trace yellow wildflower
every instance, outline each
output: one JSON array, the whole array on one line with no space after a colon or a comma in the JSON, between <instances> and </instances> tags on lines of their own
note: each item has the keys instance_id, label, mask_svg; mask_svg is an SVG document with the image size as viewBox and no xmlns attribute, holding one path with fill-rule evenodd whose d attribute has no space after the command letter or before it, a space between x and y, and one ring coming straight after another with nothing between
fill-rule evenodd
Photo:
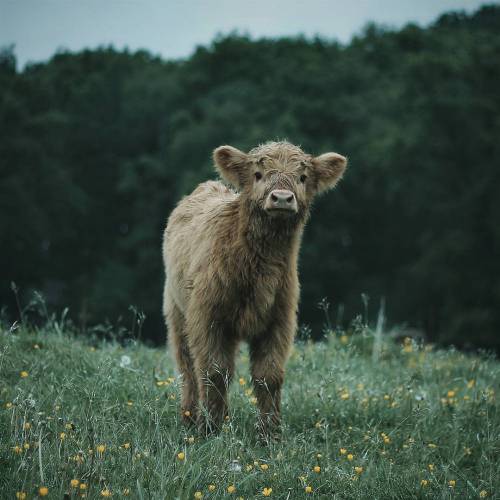
<instances>
[{"instance_id":1,"label":"yellow wildflower","mask_svg":"<svg viewBox=\"0 0 500 500\"><path fill-rule=\"evenodd\" d=\"M124 488L123 490L123 494L124 496L128 496L130 493L130 489L128 488Z\"/></svg>"},{"instance_id":2,"label":"yellow wildflower","mask_svg":"<svg viewBox=\"0 0 500 500\"><path fill-rule=\"evenodd\" d=\"M229 485L227 488L227 492L230 494L234 493L236 491L236 487L233 485Z\"/></svg>"},{"instance_id":3,"label":"yellow wildflower","mask_svg":"<svg viewBox=\"0 0 500 500\"><path fill-rule=\"evenodd\" d=\"M251 399L250 397L250 402L255 405L257 403L257 399L256 397L252 397Z\"/></svg>"},{"instance_id":4,"label":"yellow wildflower","mask_svg":"<svg viewBox=\"0 0 500 500\"><path fill-rule=\"evenodd\" d=\"M424 479L422 479L420 483L422 487L424 487L428 486L428 480Z\"/></svg>"},{"instance_id":5,"label":"yellow wildflower","mask_svg":"<svg viewBox=\"0 0 500 500\"><path fill-rule=\"evenodd\" d=\"M246 380L243 378L239 378L239 382L240 386L245 386L246 384Z\"/></svg>"},{"instance_id":6,"label":"yellow wildflower","mask_svg":"<svg viewBox=\"0 0 500 500\"><path fill-rule=\"evenodd\" d=\"M386 435L383 439L383 440L385 444L389 444L391 441L389 437L387 436Z\"/></svg>"},{"instance_id":7,"label":"yellow wildflower","mask_svg":"<svg viewBox=\"0 0 500 500\"><path fill-rule=\"evenodd\" d=\"M129 449L130 447L130 443L128 442L126 443L125 443L122 445L124 449Z\"/></svg>"},{"instance_id":8,"label":"yellow wildflower","mask_svg":"<svg viewBox=\"0 0 500 500\"><path fill-rule=\"evenodd\" d=\"M11 402L7 402L5 406L8 410L9 409L13 407L13 404Z\"/></svg>"},{"instance_id":9,"label":"yellow wildflower","mask_svg":"<svg viewBox=\"0 0 500 500\"><path fill-rule=\"evenodd\" d=\"M437 448L437 445L433 443L429 443L428 446L430 448Z\"/></svg>"},{"instance_id":10,"label":"yellow wildflower","mask_svg":"<svg viewBox=\"0 0 500 500\"><path fill-rule=\"evenodd\" d=\"M246 466L246 471L249 472L253 469L253 465L249 464Z\"/></svg>"},{"instance_id":11,"label":"yellow wildflower","mask_svg":"<svg viewBox=\"0 0 500 500\"><path fill-rule=\"evenodd\" d=\"M81 491L82 490L86 490L87 488L87 487L86 483L80 483L79 487Z\"/></svg>"},{"instance_id":12,"label":"yellow wildflower","mask_svg":"<svg viewBox=\"0 0 500 500\"><path fill-rule=\"evenodd\" d=\"M434 464L428 464L428 467L429 471L433 472L435 468Z\"/></svg>"},{"instance_id":13,"label":"yellow wildflower","mask_svg":"<svg viewBox=\"0 0 500 500\"><path fill-rule=\"evenodd\" d=\"M340 450L340 454L343 455L344 455L348 452L347 451L345 448L341 448Z\"/></svg>"},{"instance_id":14,"label":"yellow wildflower","mask_svg":"<svg viewBox=\"0 0 500 500\"><path fill-rule=\"evenodd\" d=\"M361 474L363 471L363 467L359 466L357 466L354 468L356 473L359 474Z\"/></svg>"},{"instance_id":15,"label":"yellow wildflower","mask_svg":"<svg viewBox=\"0 0 500 500\"><path fill-rule=\"evenodd\" d=\"M23 491L20 491L16 492L16 498L20 500L25 500L27 497L27 493Z\"/></svg>"},{"instance_id":16,"label":"yellow wildflower","mask_svg":"<svg viewBox=\"0 0 500 500\"><path fill-rule=\"evenodd\" d=\"M315 467L314 465L313 471L317 473L320 473L321 471L321 467L317 465Z\"/></svg>"},{"instance_id":17,"label":"yellow wildflower","mask_svg":"<svg viewBox=\"0 0 500 500\"><path fill-rule=\"evenodd\" d=\"M183 452L179 452L177 455L178 460L182 461L185 460L185 453Z\"/></svg>"},{"instance_id":18,"label":"yellow wildflower","mask_svg":"<svg viewBox=\"0 0 500 500\"><path fill-rule=\"evenodd\" d=\"M77 488L78 487L80 483L78 479L72 479L70 482L70 486L73 488Z\"/></svg>"},{"instance_id":19,"label":"yellow wildflower","mask_svg":"<svg viewBox=\"0 0 500 500\"><path fill-rule=\"evenodd\" d=\"M215 491L216 487L214 484L210 484L209 486L208 484L208 490L211 492Z\"/></svg>"},{"instance_id":20,"label":"yellow wildflower","mask_svg":"<svg viewBox=\"0 0 500 500\"><path fill-rule=\"evenodd\" d=\"M103 444L101 444L96 447L96 451L100 454L103 454L106 450L106 446Z\"/></svg>"},{"instance_id":21,"label":"yellow wildflower","mask_svg":"<svg viewBox=\"0 0 500 500\"><path fill-rule=\"evenodd\" d=\"M133 406L133 401L129 400L127 402L128 407L129 406Z\"/></svg>"},{"instance_id":22,"label":"yellow wildflower","mask_svg":"<svg viewBox=\"0 0 500 500\"><path fill-rule=\"evenodd\" d=\"M305 493L312 493L313 489L312 487L308 485L308 486L305 487Z\"/></svg>"},{"instance_id":23,"label":"yellow wildflower","mask_svg":"<svg viewBox=\"0 0 500 500\"><path fill-rule=\"evenodd\" d=\"M348 454L347 457L348 460L351 461L354 459L354 455L352 454Z\"/></svg>"},{"instance_id":24,"label":"yellow wildflower","mask_svg":"<svg viewBox=\"0 0 500 500\"><path fill-rule=\"evenodd\" d=\"M261 470L265 471L268 470L269 466L268 464L264 463L260 465Z\"/></svg>"},{"instance_id":25,"label":"yellow wildflower","mask_svg":"<svg viewBox=\"0 0 500 500\"><path fill-rule=\"evenodd\" d=\"M202 499L203 497L203 495L201 491L196 491L194 494L194 498L197 499Z\"/></svg>"},{"instance_id":26,"label":"yellow wildflower","mask_svg":"<svg viewBox=\"0 0 500 500\"><path fill-rule=\"evenodd\" d=\"M26 421L23 425L23 429L26 430L32 429L31 428L31 423L27 422Z\"/></svg>"},{"instance_id":27,"label":"yellow wildflower","mask_svg":"<svg viewBox=\"0 0 500 500\"><path fill-rule=\"evenodd\" d=\"M189 444L193 444L195 442L195 438L193 436L189 436L187 439L187 441Z\"/></svg>"},{"instance_id":28,"label":"yellow wildflower","mask_svg":"<svg viewBox=\"0 0 500 500\"><path fill-rule=\"evenodd\" d=\"M454 488L456 485L456 481L454 480L449 480L449 482L448 483L450 488Z\"/></svg>"},{"instance_id":29,"label":"yellow wildflower","mask_svg":"<svg viewBox=\"0 0 500 500\"><path fill-rule=\"evenodd\" d=\"M272 492L272 488L264 487L262 492L263 496L267 496L266 497L270 496Z\"/></svg>"},{"instance_id":30,"label":"yellow wildflower","mask_svg":"<svg viewBox=\"0 0 500 500\"><path fill-rule=\"evenodd\" d=\"M471 455L472 453L472 449L469 447L464 447L464 453L467 455Z\"/></svg>"},{"instance_id":31,"label":"yellow wildflower","mask_svg":"<svg viewBox=\"0 0 500 500\"><path fill-rule=\"evenodd\" d=\"M40 488L39 486L38 492L39 496L43 497L48 495L49 491L47 487L43 486L41 486Z\"/></svg>"},{"instance_id":32,"label":"yellow wildflower","mask_svg":"<svg viewBox=\"0 0 500 500\"><path fill-rule=\"evenodd\" d=\"M487 497L488 493L486 490L481 490L479 494L480 499L481 498L483 498Z\"/></svg>"},{"instance_id":33,"label":"yellow wildflower","mask_svg":"<svg viewBox=\"0 0 500 500\"><path fill-rule=\"evenodd\" d=\"M26 451L27 450L30 448L30 444L26 442L27 443L24 443L23 447Z\"/></svg>"},{"instance_id":34,"label":"yellow wildflower","mask_svg":"<svg viewBox=\"0 0 500 500\"><path fill-rule=\"evenodd\" d=\"M191 416L191 412L189 410L185 410L187 411L184 411L184 415L185 417L189 417Z\"/></svg>"},{"instance_id":35,"label":"yellow wildflower","mask_svg":"<svg viewBox=\"0 0 500 500\"><path fill-rule=\"evenodd\" d=\"M66 435L66 433L65 432L61 432L59 435L61 441L63 441L65 439Z\"/></svg>"},{"instance_id":36,"label":"yellow wildflower","mask_svg":"<svg viewBox=\"0 0 500 500\"><path fill-rule=\"evenodd\" d=\"M472 379L467 382L467 387L468 389L472 389L475 385L475 381L476 380Z\"/></svg>"},{"instance_id":37,"label":"yellow wildflower","mask_svg":"<svg viewBox=\"0 0 500 500\"><path fill-rule=\"evenodd\" d=\"M111 491L109 489L105 488L106 489L101 490L101 496L104 497L111 497L112 495Z\"/></svg>"},{"instance_id":38,"label":"yellow wildflower","mask_svg":"<svg viewBox=\"0 0 500 500\"><path fill-rule=\"evenodd\" d=\"M28 371L23 370L23 371L20 372L20 377L23 378L27 378L29 375Z\"/></svg>"},{"instance_id":39,"label":"yellow wildflower","mask_svg":"<svg viewBox=\"0 0 500 500\"><path fill-rule=\"evenodd\" d=\"M411 343L405 343L405 346L403 348L403 352L408 353L412 353L413 351L413 345L412 347Z\"/></svg>"},{"instance_id":40,"label":"yellow wildflower","mask_svg":"<svg viewBox=\"0 0 500 500\"><path fill-rule=\"evenodd\" d=\"M340 338L340 342L344 345L346 345L347 344L349 339L347 335L341 335Z\"/></svg>"},{"instance_id":41,"label":"yellow wildflower","mask_svg":"<svg viewBox=\"0 0 500 500\"><path fill-rule=\"evenodd\" d=\"M456 394L454 390L449 390L447 393L447 397L449 398L453 398L455 395Z\"/></svg>"},{"instance_id":42,"label":"yellow wildflower","mask_svg":"<svg viewBox=\"0 0 500 500\"><path fill-rule=\"evenodd\" d=\"M342 400L346 400L349 399L349 393L346 391L345 391L340 395L342 396L340 396Z\"/></svg>"},{"instance_id":43,"label":"yellow wildflower","mask_svg":"<svg viewBox=\"0 0 500 500\"><path fill-rule=\"evenodd\" d=\"M18 454L22 453L22 447L21 447L17 445L12 448L14 453Z\"/></svg>"}]
</instances>

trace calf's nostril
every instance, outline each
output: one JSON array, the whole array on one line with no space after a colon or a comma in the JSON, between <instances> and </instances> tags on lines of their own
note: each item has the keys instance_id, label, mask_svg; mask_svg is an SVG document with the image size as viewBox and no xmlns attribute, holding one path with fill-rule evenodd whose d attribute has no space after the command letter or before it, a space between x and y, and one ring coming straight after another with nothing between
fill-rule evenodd
<instances>
[{"instance_id":1,"label":"calf's nostril","mask_svg":"<svg viewBox=\"0 0 500 500\"><path fill-rule=\"evenodd\" d=\"M286 198L287 203L291 203L293 200L293 194L291 195L290 196Z\"/></svg>"},{"instance_id":2,"label":"calf's nostril","mask_svg":"<svg viewBox=\"0 0 500 500\"><path fill-rule=\"evenodd\" d=\"M273 202L277 202L278 201L278 197L273 193L271 193L271 199Z\"/></svg>"}]
</instances>

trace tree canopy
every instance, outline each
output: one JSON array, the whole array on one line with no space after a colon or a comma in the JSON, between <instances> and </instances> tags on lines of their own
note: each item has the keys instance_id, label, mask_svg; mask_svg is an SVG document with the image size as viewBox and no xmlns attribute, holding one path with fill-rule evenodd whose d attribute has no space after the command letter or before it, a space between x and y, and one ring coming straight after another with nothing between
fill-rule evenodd
<instances>
[{"instance_id":1,"label":"tree canopy","mask_svg":"<svg viewBox=\"0 0 500 500\"><path fill-rule=\"evenodd\" d=\"M349 157L349 167L341 186L317 202L304 237L300 266L302 289L300 322L312 326L314 336L320 336L323 318L316 304L325 296L333 305L345 304L344 320L362 310L360 293L370 295L370 316L375 317L380 299L385 296L388 320L421 328L432 341L500 348L500 6L485 6L473 14L448 13L426 28L410 24L397 31L370 25L347 45L320 38L253 39L236 34L218 37L209 47L200 47L186 60L164 61L144 51L131 53L110 48L55 54L50 61L17 69L14 48L5 48L0 55L0 303L6 304L13 318L16 312L9 282L14 281L26 294L39 289L54 308L69 306L73 318L83 325L127 315L130 303L146 313L145 334L156 341L164 338L161 310L163 275L160 247L165 220L177 201L202 181L215 176L210 152L221 143L247 149L267 140L286 138L314 155L334 150Z\"/></svg>"}]
</instances>

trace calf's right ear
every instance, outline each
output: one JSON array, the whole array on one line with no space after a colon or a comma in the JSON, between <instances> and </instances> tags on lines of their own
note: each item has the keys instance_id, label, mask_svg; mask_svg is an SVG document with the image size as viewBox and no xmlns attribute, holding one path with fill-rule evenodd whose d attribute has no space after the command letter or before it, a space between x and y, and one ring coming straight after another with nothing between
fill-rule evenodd
<instances>
[{"instance_id":1,"label":"calf's right ear","mask_svg":"<svg viewBox=\"0 0 500 500\"><path fill-rule=\"evenodd\" d=\"M244 185L248 172L248 159L247 154L231 146L225 145L215 149L213 153L213 157L215 165L222 178L239 190Z\"/></svg>"}]
</instances>

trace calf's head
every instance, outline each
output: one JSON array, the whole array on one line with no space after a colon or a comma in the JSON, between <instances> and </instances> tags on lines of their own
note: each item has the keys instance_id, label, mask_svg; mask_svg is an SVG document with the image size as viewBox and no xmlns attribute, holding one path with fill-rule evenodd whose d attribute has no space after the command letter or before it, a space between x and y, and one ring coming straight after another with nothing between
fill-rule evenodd
<instances>
[{"instance_id":1,"label":"calf's head","mask_svg":"<svg viewBox=\"0 0 500 500\"><path fill-rule=\"evenodd\" d=\"M328 153L315 157L305 153L298 147L286 142L270 142L252 149L248 154L230 146L221 146L214 150L214 162L221 176L238 190L253 213L276 223L299 221L305 219L311 202L315 195L334 187L343 175L347 162L346 158L336 153Z\"/></svg>"}]
</instances>

